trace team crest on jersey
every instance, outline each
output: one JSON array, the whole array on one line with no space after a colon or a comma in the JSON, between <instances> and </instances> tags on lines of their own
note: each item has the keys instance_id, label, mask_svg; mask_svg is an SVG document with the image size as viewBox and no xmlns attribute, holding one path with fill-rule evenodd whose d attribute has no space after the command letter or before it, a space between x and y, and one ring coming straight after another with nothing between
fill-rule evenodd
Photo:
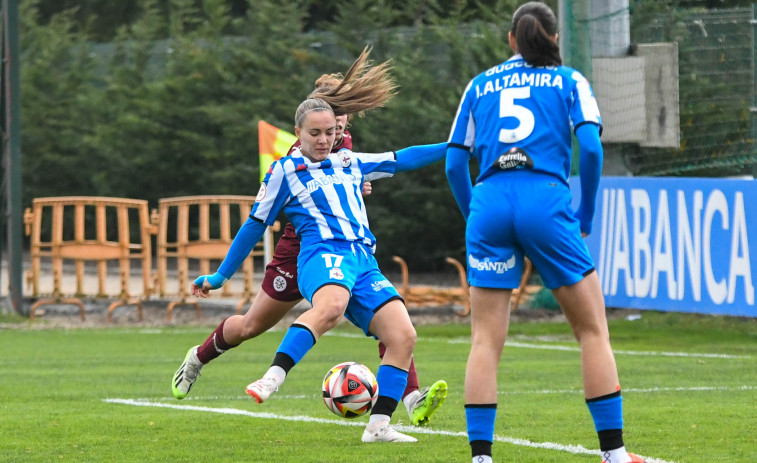
<instances>
[{"instance_id":1,"label":"team crest on jersey","mask_svg":"<svg viewBox=\"0 0 757 463\"><path fill-rule=\"evenodd\" d=\"M351 157L346 152L342 151L341 150L338 154L338 155L340 159L342 167L346 168L350 166L351 164Z\"/></svg>"},{"instance_id":2,"label":"team crest on jersey","mask_svg":"<svg viewBox=\"0 0 757 463\"><path fill-rule=\"evenodd\" d=\"M259 202L263 200L266 196L267 191L267 187L265 183L262 183L258 192L256 196L256 201Z\"/></svg>"},{"instance_id":3,"label":"team crest on jersey","mask_svg":"<svg viewBox=\"0 0 757 463\"><path fill-rule=\"evenodd\" d=\"M279 275L274 278L272 285L274 289L278 292L280 292L284 291L287 287L287 282L286 280L283 276Z\"/></svg>"},{"instance_id":4,"label":"team crest on jersey","mask_svg":"<svg viewBox=\"0 0 757 463\"><path fill-rule=\"evenodd\" d=\"M507 170L521 168L527 168L532 169L534 165L532 158L522 149L518 147L513 147L503 154L494 162L493 167L502 170Z\"/></svg>"},{"instance_id":5,"label":"team crest on jersey","mask_svg":"<svg viewBox=\"0 0 757 463\"><path fill-rule=\"evenodd\" d=\"M330 269L330 274L329 276L331 279L342 280L344 279L344 276L340 268L336 267Z\"/></svg>"}]
</instances>

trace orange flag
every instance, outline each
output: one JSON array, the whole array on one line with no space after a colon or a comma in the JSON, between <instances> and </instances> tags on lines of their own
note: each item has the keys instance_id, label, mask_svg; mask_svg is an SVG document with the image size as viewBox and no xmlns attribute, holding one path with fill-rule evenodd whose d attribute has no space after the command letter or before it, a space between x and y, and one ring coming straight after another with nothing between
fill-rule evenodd
<instances>
[{"instance_id":1,"label":"orange flag","mask_svg":"<svg viewBox=\"0 0 757 463\"><path fill-rule=\"evenodd\" d=\"M264 121L260 120L258 124L259 136L260 175L261 182L262 182L271 164L277 160L287 155L290 147L297 141L297 137L293 134L282 130Z\"/></svg>"}]
</instances>

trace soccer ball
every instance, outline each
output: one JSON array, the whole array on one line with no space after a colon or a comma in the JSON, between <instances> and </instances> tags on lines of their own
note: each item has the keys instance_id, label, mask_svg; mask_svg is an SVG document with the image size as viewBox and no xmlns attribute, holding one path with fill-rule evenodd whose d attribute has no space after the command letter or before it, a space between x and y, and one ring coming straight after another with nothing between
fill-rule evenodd
<instances>
[{"instance_id":1,"label":"soccer ball","mask_svg":"<svg viewBox=\"0 0 757 463\"><path fill-rule=\"evenodd\" d=\"M323 399L327 407L336 415L346 418L354 418L364 415L372 409L378 397L378 384L375 377L367 366L354 362L345 362L332 367L326 374L322 385Z\"/></svg>"}]
</instances>

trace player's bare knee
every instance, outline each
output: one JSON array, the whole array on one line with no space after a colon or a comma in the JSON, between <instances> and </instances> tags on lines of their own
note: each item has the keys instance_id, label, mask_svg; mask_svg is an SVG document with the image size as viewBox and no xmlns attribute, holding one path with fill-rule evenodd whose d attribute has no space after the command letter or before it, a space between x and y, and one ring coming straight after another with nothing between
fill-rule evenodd
<instances>
[{"instance_id":1,"label":"player's bare knee","mask_svg":"<svg viewBox=\"0 0 757 463\"><path fill-rule=\"evenodd\" d=\"M340 321L345 309L339 301L329 301L324 303L320 303L318 306L313 308L318 312L320 320L330 329L336 326Z\"/></svg>"},{"instance_id":2,"label":"player's bare knee","mask_svg":"<svg viewBox=\"0 0 757 463\"><path fill-rule=\"evenodd\" d=\"M397 352L408 353L412 353L417 339L417 335L415 330L411 325L408 327L404 327L392 333L392 336L388 340L384 342L388 350L390 349Z\"/></svg>"},{"instance_id":3,"label":"player's bare knee","mask_svg":"<svg viewBox=\"0 0 757 463\"><path fill-rule=\"evenodd\" d=\"M574 328L574 335L579 344L583 344L589 342L609 342L609 333L607 328L597 325L583 325Z\"/></svg>"}]
</instances>

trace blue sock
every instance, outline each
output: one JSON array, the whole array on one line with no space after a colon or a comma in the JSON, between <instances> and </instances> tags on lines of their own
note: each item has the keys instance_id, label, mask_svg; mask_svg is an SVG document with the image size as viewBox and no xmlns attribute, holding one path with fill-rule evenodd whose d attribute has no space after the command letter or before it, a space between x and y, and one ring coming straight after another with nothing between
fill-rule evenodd
<instances>
[{"instance_id":1,"label":"blue sock","mask_svg":"<svg viewBox=\"0 0 757 463\"><path fill-rule=\"evenodd\" d=\"M399 402L406 387L407 383L408 372L399 368L389 365L380 365L378 370L377 379L379 386L379 396L385 396L390 398L397 402Z\"/></svg>"},{"instance_id":2,"label":"blue sock","mask_svg":"<svg viewBox=\"0 0 757 463\"><path fill-rule=\"evenodd\" d=\"M295 364L299 362L303 357L315 344L315 337L311 331L305 326L297 324L292 324L288 330L276 353L282 353L288 355Z\"/></svg>"},{"instance_id":3,"label":"blue sock","mask_svg":"<svg viewBox=\"0 0 757 463\"><path fill-rule=\"evenodd\" d=\"M492 404L465 404L465 411L468 437L470 442L478 441L493 442L494 429L496 414L496 403Z\"/></svg>"},{"instance_id":4,"label":"blue sock","mask_svg":"<svg viewBox=\"0 0 757 463\"><path fill-rule=\"evenodd\" d=\"M622 398L619 390L618 392L595 398L586 400L587 405L594 421L596 432L608 430L623 429L622 404Z\"/></svg>"}]
</instances>

